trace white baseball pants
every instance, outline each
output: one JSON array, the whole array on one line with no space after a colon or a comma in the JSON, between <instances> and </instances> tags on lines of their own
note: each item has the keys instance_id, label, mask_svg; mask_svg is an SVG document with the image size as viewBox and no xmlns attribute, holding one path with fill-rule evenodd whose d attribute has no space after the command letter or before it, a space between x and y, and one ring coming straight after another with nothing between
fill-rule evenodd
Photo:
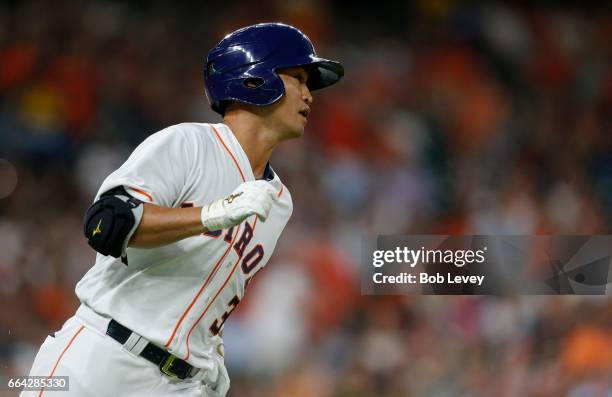
<instances>
[{"instance_id":1,"label":"white baseball pants","mask_svg":"<svg viewBox=\"0 0 612 397\"><path fill-rule=\"evenodd\" d=\"M105 334L105 326L94 318L83 318L77 314L66 321L61 330L46 338L35 359L29 376L69 376L69 391L64 392L39 390L21 392L20 397L63 396L96 397L130 397L159 396L204 397L201 373L192 378L183 380L169 377L161 373L157 366L143 358L127 350L119 343Z\"/></svg>"}]
</instances>

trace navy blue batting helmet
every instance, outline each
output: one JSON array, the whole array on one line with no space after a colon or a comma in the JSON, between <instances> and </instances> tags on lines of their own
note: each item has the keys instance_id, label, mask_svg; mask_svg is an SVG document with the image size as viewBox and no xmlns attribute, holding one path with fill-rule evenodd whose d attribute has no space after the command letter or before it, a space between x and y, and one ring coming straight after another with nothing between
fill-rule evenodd
<instances>
[{"instance_id":1,"label":"navy blue batting helmet","mask_svg":"<svg viewBox=\"0 0 612 397\"><path fill-rule=\"evenodd\" d=\"M277 69L299 66L307 67L309 71L307 86L311 91L326 87L335 83L344 75L344 69L340 63L318 57L309 38L299 30L289 25L278 23L264 23L245 27L229 34L210 51L207 57L204 73L207 95L213 109L223 115L227 101L235 101L260 106L271 105L280 99L284 93L284 85L277 73Z\"/></svg>"}]
</instances>

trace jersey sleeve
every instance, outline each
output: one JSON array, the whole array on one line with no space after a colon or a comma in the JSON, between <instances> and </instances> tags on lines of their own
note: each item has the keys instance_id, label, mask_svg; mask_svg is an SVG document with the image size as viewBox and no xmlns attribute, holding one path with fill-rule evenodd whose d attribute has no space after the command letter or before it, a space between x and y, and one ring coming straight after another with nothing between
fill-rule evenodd
<instances>
[{"instance_id":1,"label":"jersey sleeve","mask_svg":"<svg viewBox=\"0 0 612 397\"><path fill-rule=\"evenodd\" d=\"M103 193L122 185L130 195L143 201L166 207L173 207L186 185L195 163L196 142L189 130L183 124L169 127L150 136L137 147L123 165L107 177L102 184L96 196L96 201Z\"/></svg>"}]
</instances>

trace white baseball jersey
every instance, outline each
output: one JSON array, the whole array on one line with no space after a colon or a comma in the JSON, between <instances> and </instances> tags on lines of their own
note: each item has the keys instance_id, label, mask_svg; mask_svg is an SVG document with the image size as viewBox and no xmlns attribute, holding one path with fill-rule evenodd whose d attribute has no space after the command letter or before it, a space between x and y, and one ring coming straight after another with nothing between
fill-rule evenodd
<instances>
[{"instance_id":1,"label":"white baseball jersey","mask_svg":"<svg viewBox=\"0 0 612 397\"><path fill-rule=\"evenodd\" d=\"M289 192L275 173L270 172L273 176L270 182L275 188L279 199L274 203L266 221L261 223L254 215L233 228L187 238L165 246L149 249L127 248L128 265L115 258L98 254L94 265L76 286L76 293L81 302L101 314L112 318L156 344L197 367L204 368L210 365L211 351L221 343L220 331L225 321L243 298L247 284L267 263L292 212L292 200ZM144 201L167 207L203 206L228 195L241 183L255 179L246 154L229 128L223 124L184 123L170 127L152 135L136 148L127 161L103 182L97 196L117 186L124 186L131 195Z\"/></svg>"}]
</instances>

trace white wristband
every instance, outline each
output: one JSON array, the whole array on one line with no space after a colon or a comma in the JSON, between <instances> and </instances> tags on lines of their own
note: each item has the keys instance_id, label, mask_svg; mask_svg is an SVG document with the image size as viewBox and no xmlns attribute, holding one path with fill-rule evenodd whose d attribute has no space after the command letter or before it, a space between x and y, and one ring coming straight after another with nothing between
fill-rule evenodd
<instances>
[{"instance_id":1,"label":"white wristband","mask_svg":"<svg viewBox=\"0 0 612 397\"><path fill-rule=\"evenodd\" d=\"M226 228L231 225L227 224L229 220L226 214L226 212L223 206L223 199L214 202L207 206L202 207L201 214L201 219L202 225L210 231L220 230Z\"/></svg>"}]
</instances>

